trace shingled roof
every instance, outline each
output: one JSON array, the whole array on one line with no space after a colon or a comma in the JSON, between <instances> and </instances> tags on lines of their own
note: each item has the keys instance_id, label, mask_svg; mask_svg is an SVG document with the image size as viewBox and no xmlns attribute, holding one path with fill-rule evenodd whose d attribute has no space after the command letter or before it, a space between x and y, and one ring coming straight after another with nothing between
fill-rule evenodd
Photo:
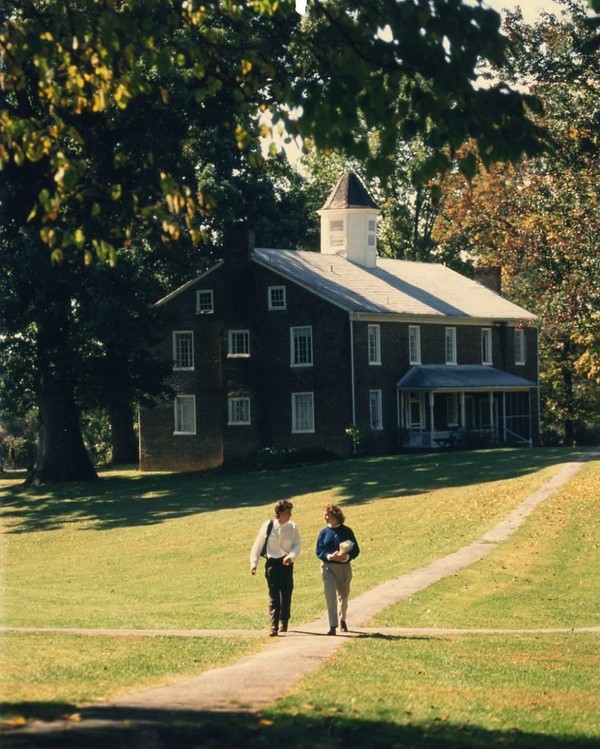
<instances>
[{"instance_id":1,"label":"shingled roof","mask_svg":"<svg viewBox=\"0 0 600 749\"><path fill-rule=\"evenodd\" d=\"M256 248L252 256L256 262L307 288L350 313L356 314L425 317L509 321L529 321L536 319L534 315L478 283L440 264L378 258L376 268L364 267L337 255L326 255L314 252Z\"/></svg>"},{"instance_id":2,"label":"shingled roof","mask_svg":"<svg viewBox=\"0 0 600 749\"><path fill-rule=\"evenodd\" d=\"M365 208L377 209L377 206L360 180L354 173L348 172L342 175L331 192L321 210L337 210L342 209Z\"/></svg>"}]
</instances>

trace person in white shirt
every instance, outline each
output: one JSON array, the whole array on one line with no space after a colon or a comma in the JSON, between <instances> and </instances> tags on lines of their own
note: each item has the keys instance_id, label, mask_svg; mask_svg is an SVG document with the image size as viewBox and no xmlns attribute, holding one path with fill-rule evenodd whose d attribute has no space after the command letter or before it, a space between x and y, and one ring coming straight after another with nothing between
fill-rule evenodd
<instances>
[{"instance_id":1,"label":"person in white shirt","mask_svg":"<svg viewBox=\"0 0 600 749\"><path fill-rule=\"evenodd\" d=\"M255 575L260 555L266 557L265 576L267 582L269 598L270 636L277 636L279 632L287 632L290 617L293 586L293 564L301 550L301 537L297 526L291 519L293 504L286 500L280 500L275 505L275 518L263 523L256 537L250 553L250 564L251 574Z\"/></svg>"}]
</instances>

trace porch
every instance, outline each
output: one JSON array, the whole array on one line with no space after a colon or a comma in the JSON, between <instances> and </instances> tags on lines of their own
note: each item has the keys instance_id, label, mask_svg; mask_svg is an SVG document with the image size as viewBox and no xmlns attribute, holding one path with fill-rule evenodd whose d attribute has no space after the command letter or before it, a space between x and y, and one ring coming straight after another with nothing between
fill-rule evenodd
<instances>
[{"instance_id":1,"label":"porch","mask_svg":"<svg viewBox=\"0 0 600 749\"><path fill-rule=\"evenodd\" d=\"M400 446L407 448L450 449L464 448L471 449L498 445L519 444L531 445L538 432L537 411L533 412L532 405L535 401L536 384L511 374L488 366L466 365L441 366L423 365L413 367L397 382L398 406L398 424L400 432Z\"/></svg>"}]
</instances>

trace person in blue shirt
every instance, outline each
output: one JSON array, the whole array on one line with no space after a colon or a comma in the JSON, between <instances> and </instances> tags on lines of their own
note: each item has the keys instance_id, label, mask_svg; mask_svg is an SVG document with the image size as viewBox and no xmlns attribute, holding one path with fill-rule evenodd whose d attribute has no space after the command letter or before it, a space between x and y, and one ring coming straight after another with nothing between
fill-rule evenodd
<instances>
[{"instance_id":1,"label":"person in blue shirt","mask_svg":"<svg viewBox=\"0 0 600 749\"><path fill-rule=\"evenodd\" d=\"M352 572L351 560L355 559L360 553L359 545L352 529L345 525L345 517L338 505L328 504L324 508L324 519L327 525L319 532L316 547L316 555L321 561L322 576L329 621L329 628L328 635L336 635L338 620L342 631L347 632L348 628L346 622Z\"/></svg>"}]
</instances>

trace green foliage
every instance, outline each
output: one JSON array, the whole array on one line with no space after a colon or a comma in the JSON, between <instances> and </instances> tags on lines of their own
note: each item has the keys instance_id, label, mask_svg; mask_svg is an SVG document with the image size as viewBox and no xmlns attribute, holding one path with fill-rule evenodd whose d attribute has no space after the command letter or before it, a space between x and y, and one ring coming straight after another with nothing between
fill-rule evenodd
<instances>
[{"instance_id":1,"label":"green foliage","mask_svg":"<svg viewBox=\"0 0 600 749\"><path fill-rule=\"evenodd\" d=\"M458 248L474 263L499 265L503 272L503 292L514 301L537 314L540 333L540 375L543 433L547 435L559 429L566 444L579 440L583 428L588 440L598 412L599 332L596 310L600 307L600 231L597 187L600 177L598 156L598 103L600 61L598 51L585 47L591 32L582 2L564 2L570 13L559 19L546 13L533 27L525 24L519 12L508 14L505 26L510 45L508 63L500 72L514 82L527 80L545 105L543 120L555 144L551 153L541 158L523 160L515 165L497 165L481 172L470 182L448 178L435 233L436 239L455 252Z\"/></svg>"},{"instance_id":2,"label":"green foliage","mask_svg":"<svg viewBox=\"0 0 600 749\"><path fill-rule=\"evenodd\" d=\"M272 16L270 4L197 3L127 0L115 4L88 1L55 3L12 1L8 3L0 44L3 61L2 88L5 96L1 116L0 164L33 167L41 178L35 202L28 204L28 221L36 221L42 241L51 249L54 262L61 262L67 251L79 252L88 264L95 255L114 263L116 248L129 237L134 216L156 227L166 241L176 241L184 230L194 243L203 236L197 219L205 212L203 202L178 170L180 159L171 160L173 144L181 148L182 126L194 110L200 112L218 103L223 90L236 108L220 110L234 143L246 145L248 115L268 93L268 85L275 77L272 42L290 30L286 20L295 18L291 2L279 3L277 17ZM104 168L90 169L103 149ZM156 139L150 146L146 132ZM143 136L136 148L135 136ZM152 126L147 127L151 110Z\"/></svg>"},{"instance_id":3,"label":"green foliage","mask_svg":"<svg viewBox=\"0 0 600 749\"><path fill-rule=\"evenodd\" d=\"M427 151L427 157L420 166L418 181L426 181L450 166L450 152L473 137L478 143L481 157L486 164L498 158L517 159L524 151L536 151L540 148L542 131L527 119L527 107L539 110L535 98L517 94L504 84L495 84L486 89L473 85L481 61L502 64L507 42L499 33L500 16L492 10L459 2L398 3L391 0L377 0L348 6L347 2L307 3L308 16L296 51L303 44L299 82L292 92L293 103L303 108L298 127L308 130L319 148L339 149L360 160L369 159L370 175L387 176L393 168L389 158L401 144L410 142L419 134ZM371 134L377 132L377 149L372 149Z\"/></svg>"},{"instance_id":4,"label":"green foliage","mask_svg":"<svg viewBox=\"0 0 600 749\"><path fill-rule=\"evenodd\" d=\"M543 134L527 117L527 107L536 109L536 100L499 84L484 90L473 86L480 60L502 63L505 46L495 11L441 0L416 5L382 0L358 3L308 2L302 23L291 0L242 4L122 0L117 6L86 0L62 3L9 1L0 41L3 60L0 163L33 169L40 177L34 200L27 205L28 220L35 222L56 263L69 251L80 252L88 263L94 255L113 261L117 247L128 237L133 216L155 226L166 241L176 241L184 233L195 243L205 235L200 219L211 203L198 194L159 145L139 149L118 123L125 117L139 133L139 121L152 122L151 134L169 133L168 142L181 142L181 121L229 102L221 112L229 140L249 151L253 164L262 161L257 137L270 134L272 125L283 122L290 133L312 138L320 148L340 148L360 160L370 157L372 168L384 174L397 144L420 134L430 152L420 169L425 179L450 166L445 147L455 148L469 138L477 139L484 162L539 150ZM90 171L90 154L98 149L97 130L113 123L114 137L105 141L105 169ZM112 215L114 207L121 216L107 233L103 217ZM377 152L370 152L371 131L378 133Z\"/></svg>"}]
</instances>

